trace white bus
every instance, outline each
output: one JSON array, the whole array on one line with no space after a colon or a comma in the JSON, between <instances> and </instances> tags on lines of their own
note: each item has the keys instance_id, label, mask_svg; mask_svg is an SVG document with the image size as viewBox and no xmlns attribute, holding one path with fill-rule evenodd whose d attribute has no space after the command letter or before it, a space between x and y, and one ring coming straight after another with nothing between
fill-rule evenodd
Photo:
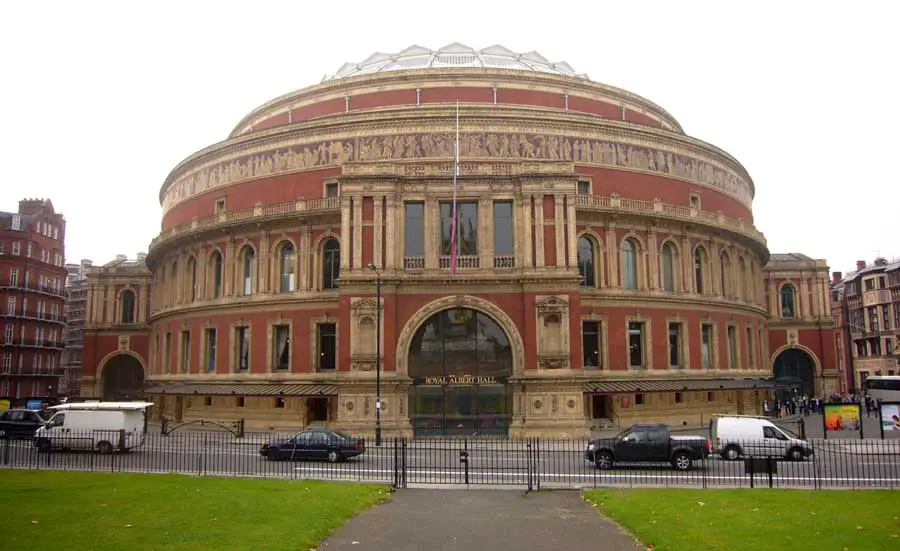
<instances>
[{"instance_id":1,"label":"white bus","mask_svg":"<svg viewBox=\"0 0 900 551\"><path fill-rule=\"evenodd\" d=\"M882 402L900 402L900 376L870 376L865 380L864 387L867 395Z\"/></svg>"}]
</instances>

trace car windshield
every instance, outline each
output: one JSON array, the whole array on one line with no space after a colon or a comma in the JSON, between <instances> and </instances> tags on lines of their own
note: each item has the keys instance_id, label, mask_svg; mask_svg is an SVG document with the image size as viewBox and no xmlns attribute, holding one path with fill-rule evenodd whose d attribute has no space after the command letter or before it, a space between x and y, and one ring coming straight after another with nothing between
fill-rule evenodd
<instances>
[{"instance_id":1,"label":"car windshield","mask_svg":"<svg viewBox=\"0 0 900 551\"><path fill-rule=\"evenodd\" d=\"M334 434L343 439L347 439L348 440L352 439L351 436L343 432L339 431L332 431L333 433Z\"/></svg>"},{"instance_id":2,"label":"car windshield","mask_svg":"<svg viewBox=\"0 0 900 551\"><path fill-rule=\"evenodd\" d=\"M786 435L791 438L798 439L800 438L799 435L790 430L783 427L779 425L776 425L778 429Z\"/></svg>"},{"instance_id":3,"label":"car windshield","mask_svg":"<svg viewBox=\"0 0 900 551\"><path fill-rule=\"evenodd\" d=\"M37 412L38 415L42 420L47 421L53 416L53 412L48 410L42 410Z\"/></svg>"}]
</instances>

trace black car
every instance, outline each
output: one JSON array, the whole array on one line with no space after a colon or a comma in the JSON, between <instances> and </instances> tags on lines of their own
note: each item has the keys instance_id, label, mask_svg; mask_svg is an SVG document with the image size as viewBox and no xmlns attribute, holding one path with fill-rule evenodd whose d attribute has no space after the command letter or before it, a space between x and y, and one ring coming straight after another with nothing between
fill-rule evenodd
<instances>
[{"instance_id":1,"label":"black car","mask_svg":"<svg viewBox=\"0 0 900 551\"><path fill-rule=\"evenodd\" d=\"M365 441L348 435L339 431L320 429L311 429L302 431L289 438L272 440L263 444L259 451L260 455L270 460L301 459L325 459L332 463L360 455L365 451Z\"/></svg>"},{"instance_id":2,"label":"black car","mask_svg":"<svg viewBox=\"0 0 900 551\"><path fill-rule=\"evenodd\" d=\"M20 409L8 409L0 417L0 438L30 438L34 436L36 430L40 427L45 425L54 412L43 410Z\"/></svg>"}]
</instances>

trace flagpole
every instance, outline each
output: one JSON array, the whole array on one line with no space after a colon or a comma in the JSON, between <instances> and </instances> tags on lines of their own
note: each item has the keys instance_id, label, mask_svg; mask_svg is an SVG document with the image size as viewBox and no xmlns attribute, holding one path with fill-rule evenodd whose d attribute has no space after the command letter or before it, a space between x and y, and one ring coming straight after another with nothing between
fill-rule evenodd
<instances>
[{"instance_id":1,"label":"flagpole","mask_svg":"<svg viewBox=\"0 0 900 551\"><path fill-rule=\"evenodd\" d=\"M456 108L456 132L454 148L453 177L453 193L451 223L451 274L455 275L457 271L458 245L457 202L457 178L459 170L459 102L457 99Z\"/></svg>"}]
</instances>

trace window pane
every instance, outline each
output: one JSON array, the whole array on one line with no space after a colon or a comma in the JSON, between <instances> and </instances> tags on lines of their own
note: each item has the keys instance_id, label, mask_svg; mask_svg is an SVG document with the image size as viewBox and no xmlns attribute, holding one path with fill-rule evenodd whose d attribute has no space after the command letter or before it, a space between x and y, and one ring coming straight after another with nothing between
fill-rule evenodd
<instances>
[{"instance_id":1,"label":"window pane","mask_svg":"<svg viewBox=\"0 0 900 551\"><path fill-rule=\"evenodd\" d=\"M478 228L477 203L471 202L457 202L457 232L458 254L464 256L470 256L477 255L477 232ZM451 255L452 209L452 203L441 203L441 255Z\"/></svg>"},{"instance_id":2,"label":"window pane","mask_svg":"<svg viewBox=\"0 0 900 551\"><path fill-rule=\"evenodd\" d=\"M599 351L600 345L599 322L589 321L584 321L582 325L583 366L586 368L590 367L595 368L600 367L600 358Z\"/></svg>"},{"instance_id":3,"label":"window pane","mask_svg":"<svg viewBox=\"0 0 900 551\"><path fill-rule=\"evenodd\" d=\"M681 364L680 359L680 326L677 324L669 324L669 360L670 366L678 366Z\"/></svg>"},{"instance_id":4,"label":"window pane","mask_svg":"<svg viewBox=\"0 0 900 551\"><path fill-rule=\"evenodd\" d=\"M642 367L644 363L643 350L643 323L639 322L629 322L629 354L630 366L635 367Z\"/></svg>"},{"instance_id":5,"label":"window pane","mask_svg":"<svg viewBox=\"0 0 900 551\"><path fill-rule=\"evenodd\" d=\"M674 275L674 256L672 246L667 244L663 247L662 254L662 265L663 285L663 289L670 292L675 290Z\"/></svg>"},{"instance_id":6,"label":"window pane","mask_svg":"<svg viewBox=\"0 0 900 551\"><path fill-rule=\"evenodd\" d=\"M512 202L495 202L493 206L494 208L494 255L513 255L513 231Z\"/></svg>"},{"instance_id":7,"label":"window pane","mask_svg":"<svg viewBox=\"0 0 900 551\"><path fill-rule=\"evenodd\" d=\"M405 256L424 256L424 203L406 203L405 208Z\"/></svg>"},{"instance_id":8,"label":"window pane","mask_svg":"<svg viewBox=\"0 0 900 551\"><path fill-rule=\"evenodd\" d=\"M577 255L579 270L582 280L581 285L587 287L596 287L595 273L594 249L592 240L587 237L581 237L578 241Z\"/></svg>"}]
</instances>

